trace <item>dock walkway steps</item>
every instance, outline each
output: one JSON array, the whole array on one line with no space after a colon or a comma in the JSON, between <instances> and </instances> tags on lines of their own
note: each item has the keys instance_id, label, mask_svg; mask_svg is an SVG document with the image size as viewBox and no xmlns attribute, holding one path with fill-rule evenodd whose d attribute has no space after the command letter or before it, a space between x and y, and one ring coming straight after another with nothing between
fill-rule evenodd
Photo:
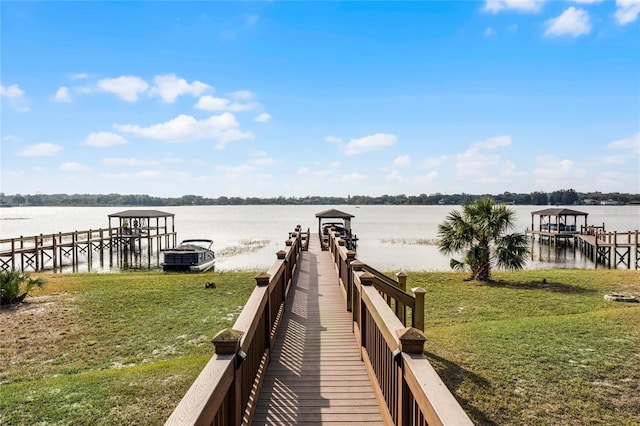
<instances>
[{"instance_id":1,"label":"dock walkway steps","mask_svg":"<svg viewBox=\"0 0 640 426\"><path fill-rule=\"evenodd\" d=\"M351 313L347 311L330 253L322 250L316 238L310 238L309 250L302 253L301 262L288 297L284 315L273 349L257 404L253 425L345 425L349 424L382 425L383 421L377 401L352 331Z\"/></svg>"}]
</instances>

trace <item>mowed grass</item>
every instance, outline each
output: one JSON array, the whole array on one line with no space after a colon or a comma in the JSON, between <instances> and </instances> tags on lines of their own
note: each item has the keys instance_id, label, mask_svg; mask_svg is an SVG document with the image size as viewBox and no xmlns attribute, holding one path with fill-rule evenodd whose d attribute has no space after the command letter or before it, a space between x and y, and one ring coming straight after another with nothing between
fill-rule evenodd
<instances>
[{"instance_id":1,"label":"mowed grass","mask_svg":"<svg viewBox=\"0 0 640 426\"><path fill-rule=\"evenodd\" d=\"M0 310L0 424L92 424L163 424L213 353L211 337L220 330L231 326L255 285L255 271L196 274L150 273L47 275L48 285L19 307ZM493 425L594 425L639 425L640 417L640 304L607 302L603 297L608 292L625 292L640 296L640 273L636 271L597 270L548 270L493 274L496 282L489 284L465 281L466 273L409 273L408 286L426 288L426 355L476 424ZM205 282L215 281L217 289L205 289Z\"/></svg>"},{"instance_id":2,"label":"mowed grass","mask_svg":"<svg viewBox=\"0 0 640 426\"><path fill-rule=\"evenodd\" d=\"M255 272L235 272L192 274L164 274L160 272L143 273L46 275L47 285L19 307L0 309L0 365L0 424L104 424L163 424L215 350L210 339L219 331L231 326L255 286ZM216 289L205 289L205 282L216 282Z\"/></svg>"},{"instance_id":3,"label":"mowed grass","mask_svg":"<svg viewBox=\"0 0 640 426\"><path fill-rule=\"evenodd\" d=\"M496 282L489 284L464 281L465 275L454 273L409 274L408 287L422 286L427 290L425 313L425 353L447 385L476 424L491 425L640 425L640 304L624 303L606 301L603 296L614 291L640 295L640 274L636 271L604 270L546 270L493 274Z\"/></svg>"}]
</instances>

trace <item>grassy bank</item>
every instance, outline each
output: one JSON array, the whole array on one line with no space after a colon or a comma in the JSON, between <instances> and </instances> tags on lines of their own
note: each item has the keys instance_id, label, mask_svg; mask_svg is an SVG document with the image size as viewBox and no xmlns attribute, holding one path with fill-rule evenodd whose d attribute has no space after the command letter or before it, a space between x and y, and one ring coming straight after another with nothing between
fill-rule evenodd
<instances>
[{"instance_id":1,"label":"grassy bank","mask_svg":"<svg viewBox=\"0 0 640 426\"><path fill-rule=\"evenodd\" d=\"M419 285L427 289L425 332L427 339L425 351L438 372L476 423L490 425L556 424L571 425L639 425L640 419L640 304L618 303L604 300L604 294L612 292L628 292L640 296L640 273L633 271L592 270L546 270L493 274L497 282L490 284L463 281L460 274L409 274L409 286Z\"/></svg>"},{"instance_id":2,"label":"grassy bank","mask_svg":"<svg viewBox=\"0 0 640 426\"><path fill-rule=\"evenodd\" d=\"M45 290L37 292L20 307L0 310L0 331L2 338L0 361L3 367L0 374L0 424L162 424L213 353L213 347L210 340L216 332L231 325L255 286L254 272L235 272L196 274L198 275L152 273L48 275ZM205 282L214 281L218 286L214 289L205 289Z\"/></svg>"},{"instance_id":3,"label":"grassy bank","mask_svg":"<svg viewBox=\"0 0 640 426\"><path fill-rule=\"evenodd\" d=\"M228 272L191 275L152 273L47 275L48 285L18 308L0 309L0 365L0 424L162 424L213 353L210 339L216 332L231 325L255 285L254 272ZM640 273L633 271L585 270L553 270L495 274L496 284L465 282L463 273L409 273L408 286L426 288L426 354L475 422L488 425L557 424L640 424L640 305L604 301L603 294L615 291L640 294ZM205 282L215 281L216 289L204 289Z\"/></svg>"}]
</instances>

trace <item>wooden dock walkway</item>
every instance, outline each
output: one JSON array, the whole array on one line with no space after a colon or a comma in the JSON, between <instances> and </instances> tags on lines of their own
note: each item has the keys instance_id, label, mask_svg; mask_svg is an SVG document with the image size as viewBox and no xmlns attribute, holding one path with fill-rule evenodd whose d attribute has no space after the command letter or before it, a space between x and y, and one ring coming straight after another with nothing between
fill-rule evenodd
<instances>
[{"instance_id":1,"label":"wooden dock walkway","mask_svg":"<svg viewBox=\"0 0 640 426\"><path fill-rule=\"evenodd\" d=\"M309 250L301 254L300 266L295 275L257 405L253 425L342 424L383 424L381 413L355 338L352 331L352 315L346 309L331 255L328 251L322 251L318 240L314 237L310 242Z\"/></svg>"},{"instance_id":2,"label":"wooden dock walkway","mask_svg":"<svg viewBox=\"0 0 640 426\"><path fill-rule=\"evenodd\" d=\"M285 242L285 248L276 253L277 259L269 270L256 276L256 286L232 327L221 331L213 339L215 353L191 386L166 422L166 426L312 425L435 425L472 426L472 422L442 381L424 354L424 289L417 287L406 293L406 274L398 274L396 281L358 260L337 232L329 232L322 246L323 234L314 239L308 228L305 233L299 224Z\"/></svg>"}]
</instances>

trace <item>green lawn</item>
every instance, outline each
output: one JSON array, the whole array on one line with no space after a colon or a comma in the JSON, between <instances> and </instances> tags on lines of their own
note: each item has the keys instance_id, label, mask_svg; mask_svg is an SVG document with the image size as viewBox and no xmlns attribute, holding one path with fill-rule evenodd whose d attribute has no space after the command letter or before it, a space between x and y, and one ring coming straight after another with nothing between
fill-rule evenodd
<instances>
[{"instance_id":1,"label":"green lawn","mask_svg":"<svg viewBox=\"0 0 640 426\"><path fill-rule=\"evenodd\" d=\"M426 355L476 424L521 425L525 424L602 425L640 425L640 304L618 303L604 300L603 295L610 292L627 292L640 296L640 273L632 271L592 270L547 270L512 273L494 273L495 284L462 281L463 275L437 273L409 275L409 287L418 285L427 289L425 313Z\"/></svg>"},{"instance_id":2,"label":"green lawn","mask_svg":"<svg viewBox=\"0 0 640 426\"><path fill-rule=\"evenodd\" d=\"M255 285L255 271L196 274L150 273L46 275L48 284L20 307L0 310L0 424L162 424L213 353L212 336L222 329L231 326ZM465 273L409 273L408 287L422 286L426 289L426 354L476 424L498 425L583 424L640 425L640 305L604 301L603 294L614 291L640 294L640 274L636 271L584 270L550 270L494 274L495 284L464 281ZM205 290L205 282L214 281L218 288Z\"/></svg>"},{"instance_id":3,"label":"green lawn","mask_svg":"<svg viewBox=\"0 0 640 426\"><path fill-rule=\"evenodd\" d=\"M220 330L232 325L255 285L253 272L235 272L196 274L168 274L150 273L48 275L44 291L37 292L22 307L0 310L2 340L0 360L3 367L0 373L0 424L162 424L215 351L210 339ZM204 289L207 281L215 281L217 289Z\"/></svg>"}]
</instances>

